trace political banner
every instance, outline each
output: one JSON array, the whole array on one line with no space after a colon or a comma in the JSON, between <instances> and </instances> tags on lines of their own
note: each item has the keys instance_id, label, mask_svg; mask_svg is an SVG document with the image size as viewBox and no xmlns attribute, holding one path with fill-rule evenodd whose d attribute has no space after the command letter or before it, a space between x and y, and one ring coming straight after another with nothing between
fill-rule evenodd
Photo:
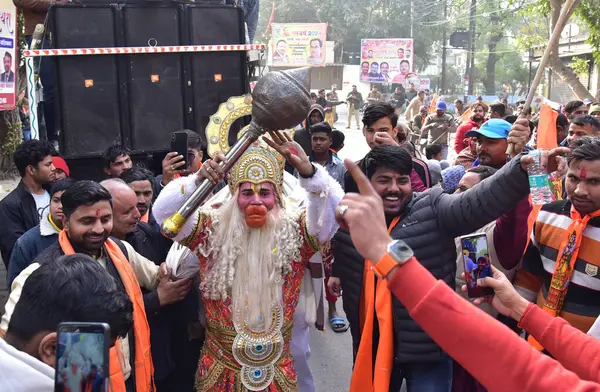
<instances>
[{"instance_id":1,"label":"political banner","mask_svg":"<svg viewBox=\"0 0 600 392\"><path fill-rule=\"evenodd\" d=\"M407 79L413 71L414 60L413 39L365 39L361 40L361 72L360 79L363 82L380 83L390 83L407 84Z\"/></svg>"},{"instance_id":2,"label":"political banner","mask_svg":"<svg viewBox=\"0 0 600 392\"><path fill-rule=\"evenodd\" d=\"M16 28L16 20L17 10L12 1L13 0L0 0L0 52L3 60L0 75L0 110L13 110L16 106L16 71L18 68L17 61L16 48L18 44Z\"/></svg>"},{"instance_id":3,"label":"political banner","mask_svg":"<svg viewBox=\"0 0 600 392\"><path fill-rule=\"evenodd\" d=\"M404 79L399 82L392 82L397 83L404 85L403 86L407 89L413 86L416 90L421 91L429 90L431 87L431 80L428 78L423 78L419 75L411 72Z\"/></svg>"},{"instance_id":4,"label":"political banner","mask_svg":"<svg viewBox=\"0 0 600 392\"><path fill-rule=\"evenodd\" d=\"M272 66L278 67L325 66L326 62L326 37L327 23L304 23L284 24L272 23Z\"/></svg>"}]
</instances>

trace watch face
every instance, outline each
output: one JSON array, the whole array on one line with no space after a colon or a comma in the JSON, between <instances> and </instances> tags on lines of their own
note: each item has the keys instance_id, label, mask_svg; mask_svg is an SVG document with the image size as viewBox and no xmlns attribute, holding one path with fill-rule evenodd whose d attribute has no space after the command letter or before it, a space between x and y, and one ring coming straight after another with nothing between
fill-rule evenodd
<instances>
[{"instance_id":1,"label":"watch face","mask_svg":"<svg viewBox=\"0 0 600 392\"><path fill-rule=\"evenodd\" d=\"M398 262L404 262L408 260L414 256L414 252L404 241L400 240L393 240L388 246L388 253L394 257Z\"/></svg>"}]
</instances>

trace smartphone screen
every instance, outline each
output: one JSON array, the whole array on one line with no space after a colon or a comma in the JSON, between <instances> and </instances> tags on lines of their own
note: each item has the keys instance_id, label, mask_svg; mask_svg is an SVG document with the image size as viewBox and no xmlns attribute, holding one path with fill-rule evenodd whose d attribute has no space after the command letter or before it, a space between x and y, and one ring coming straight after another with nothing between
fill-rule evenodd
<instances>
[{"instance_id":1,"label":"smartphone screen","mask_svg":"<svg viewBox=\"0 0 600 392\"><path fill-rule=\"evenodd\" d=\"M474 234L460 237L467 290L469 298L475 298L493 294L493 290L489 288L485 288L477 286L477 280L486 277L491 276L491 271L487 239L486 234Z\"/></svg>"},{"instance_id":2,"label":"smartphone screen","mask_svg":"<svg viewBox=\"0 0 600 392\"><path fill-rule=\"evenodd\" d=\"M104 392L108 390L109 365L110 327L104 323L61 323L58 328L58 339L55 380L55 392L67 391L72 392Z\"/></svg>"},{"instance_id":3,"label":"smartphone screen","mask_svg":"<svg viewBox=\"0 0 600 392\"><path fill-rule=\"evenodd\" d=\"M173 132L171 139L171 152L177 152L179 155L184 157L184 161L186 164L181 169L188 168L190 161L188 158L188 134L184 132Z\"/></svg>"}]
</instances>

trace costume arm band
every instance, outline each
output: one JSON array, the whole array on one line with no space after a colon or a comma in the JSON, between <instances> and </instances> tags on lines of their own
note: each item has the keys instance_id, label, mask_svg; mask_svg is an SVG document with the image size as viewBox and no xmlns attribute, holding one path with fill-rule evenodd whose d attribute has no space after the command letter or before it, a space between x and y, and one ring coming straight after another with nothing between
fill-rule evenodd
<instances>
[{"instance_id":1,"label":"costume arm band","mask_svg":"<svg viewBox=\"0 0 600 392\"><path fill-rule=\"evenodd\" d=\"M329 175L325 168L318 164L312 163L316 168L315 174L309 178L299 178L299 185L306 190L308 195L307 218L307 224L308 234L317 238L321 244L329 241L339 228L335 218L335 209L345 194L339 183Z\"/></svg>"},{"instance_id":2,"label":"costume arm band","mask_svg":"<svg viewBox=\"0 0 600 392\"><path fill-rule=\"evenodd\" d=\"M197 174L178 178L168 183L161 192L153 206L152 212L158 224L162 225L164 221L170 217L178 210L197 188L196 182ZM186 239L194 230L198 224L199 218L198 213L194 212L190 217L183 225L179 233L173 240L180 242Z\"/></svg>"}]
</instances>

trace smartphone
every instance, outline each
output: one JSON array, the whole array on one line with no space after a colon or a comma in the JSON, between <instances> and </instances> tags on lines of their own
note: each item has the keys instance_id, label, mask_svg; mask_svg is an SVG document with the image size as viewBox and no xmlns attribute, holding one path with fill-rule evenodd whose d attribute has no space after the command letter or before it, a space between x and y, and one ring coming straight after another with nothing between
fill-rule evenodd
<instances>
[{"instance_id":1,"label":"smartphone","mask_svg":"<svg viewBox=\"0 0 600 392\"><path fill-rule=\"evenodd\" d=\"M460 237L462 254L464 266L466 286L469 298L475 298L489 295L493 295L493 289L487 288L477 286L477 280L485 277L492 276L488 249L487 236L483 234L477 234L462 236Z\"/></svg>"},{"instance_id":2,"label":"smartphone","mask_svg":"<svg viewBox=\"0 0 600 392\"><path fill-rule=\"evenodd\" d=\"M188 134L185 132L181 132L177 131L172 133L171 142L171 147L170 152L177 152L180 156L184 157L185 166L179 169L187 168L189 166L188 153Z\"/></svg>"},{"instance_id":3,"label":"smartphone","mask_svg":"<svg viewBox=\"0 0 600 392\"><path fill-rule=\"evenodd\" d=\"M105 323L86 323L67 322L59 324L57 331L57 338L58 342L56 352L55 392L70 391L81 391L104 392L108 391L110 334L110 327Z\"/></svg>"}]
</instances>

